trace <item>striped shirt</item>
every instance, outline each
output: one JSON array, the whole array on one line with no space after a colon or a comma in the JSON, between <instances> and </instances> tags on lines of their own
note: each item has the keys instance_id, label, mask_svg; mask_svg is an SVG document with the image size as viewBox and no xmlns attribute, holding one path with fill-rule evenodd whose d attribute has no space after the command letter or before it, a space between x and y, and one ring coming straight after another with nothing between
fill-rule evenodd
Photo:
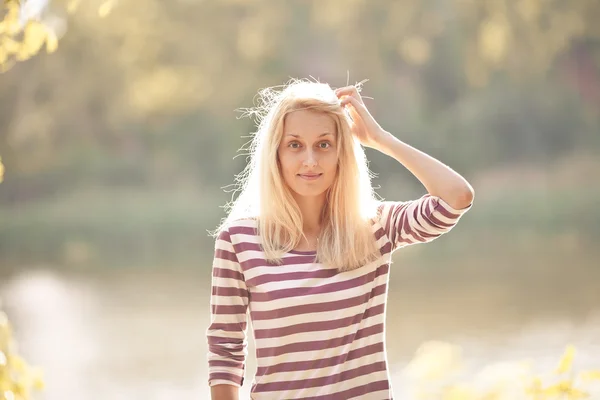
<instances>
[{"instance_id":1,"label":"striped shirt","mask_svg":"<svg viewBox=\"0 0 600 400\"><path fill-rule=\"evenodd\" d=\"M385 350L385 320L389 268L393 251L407 245L429 242L450 230L470 207L460 210L454 209L437 196L425 195L419 199L406 202L381 201L372 228L382 255L378 260L351 271L339 272L315 261L316 252L292 250L284 255L284 265L276 265L265 260L259 244L256 221L252 219L239 220L227 227L217 238L212 273L211 322L206 332L208 344L209 386L225 384L241 387L244 381L248 322L250 318L255 340L257 368L251 387L251 399L260 400L266 399L343 400L354 398L380 400L393 398Z\"/></svg>"}]
</instances>

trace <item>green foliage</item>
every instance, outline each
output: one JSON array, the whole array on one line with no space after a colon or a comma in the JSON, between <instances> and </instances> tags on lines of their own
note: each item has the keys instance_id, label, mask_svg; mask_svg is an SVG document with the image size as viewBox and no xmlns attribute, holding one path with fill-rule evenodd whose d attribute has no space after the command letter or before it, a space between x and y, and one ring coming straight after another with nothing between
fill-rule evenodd
<instances>
[{"instance_id":1,"label":"green foliage","mask_svg":"<svg viewBox=\"0 0 600 400\"><path fill-rule=\"evenodd\" d=\"M41 374L39 370L29 365L20 355L13 337L12 328L10 323L6 315L0 311L0 400L28 400L32 399L32 393L41 390L44 386Z\"/></svg>"}]
</instances>

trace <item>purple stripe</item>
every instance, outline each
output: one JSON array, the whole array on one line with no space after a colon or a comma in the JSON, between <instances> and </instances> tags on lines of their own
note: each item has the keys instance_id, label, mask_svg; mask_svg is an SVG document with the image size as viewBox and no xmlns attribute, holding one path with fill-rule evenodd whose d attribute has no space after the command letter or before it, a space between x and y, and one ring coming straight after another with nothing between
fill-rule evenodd
<instances>
[{"instance_id":1,"label":"purple stripe","mask_svg":"<svg viewBox=\"0 0 600 400\"><path fill-rule=\"evenodd\" d=\"M435 205L435 210L437 211L445 217L449 219L458 219L460 216L460 214L455 214L450 211L451 210L446 209L442 203L436 200Z\"/></svg>"},{"instance_id":2,"label":"purple stripe","mask_svg":"<svg viewBox=\"0 0 600 400\"><path fill-rule=\"evenodd\" d=\"M442 229L445 229L450 228L455 225L451 223L447 223L443 222L437 218L434 214L430 214L428 218L431 223L436 225Z\"/></svg>"},{"instance_id":3,"label":"purple stripe","mask_svg":"<svg viewBox=\"0 0 600 400\"><path fill-rule=\"evenodd\" d=\"M233 382L241 386L243 382L243 377L238 376L230 373L220 372L216 372L214 373L210 373L209 377L209 381L220 380L232 381Z\"/></svg>"},{"instance_id":4,"label":"purple stripe","mask_svg":"<svg viewBox=\"0 0 600 400\"><path fill-rule=\"evenodd\" d=\"M215 355L226 358L233 361L240 362L245 362L245 356L243 352L243 345L238 345L232 348L229 348L230 344L227 348L217 344L208 344L209 353Z\"/></svg>"},{"instance_id":5,"label":"purple stripe","mask_svg":"<svg viewBox=\"0 0 600 400\"><path fill-rule=\"evenodd\" d=\"M262 367L258 367L256 373L257 377L268 375L281 372L296 372L330 367L341 364L345 362L366 356L378 353L384 353L383 341L353 350L347 353L332 357L321 359L305 361L291 362L280 363L272 366Z\"/></svg>"},{"instance_id":6,"label":"purple stripe","mask_svg":"<svg viewBox=\"0 0 600 400\"><path fill-rule=\"evenodd\" d=\"M387 272L388 264L383 264L375 270L356 278L350 279L345 281L332 283L319 286L299 287L289 288L264 292L252 293L252 301L257 302L263 302L270 301L292 297L308 296L336 292L362 286L372 281L377 277L383 275Z\"/></svg>"},{"instance_id":7,"label":"purple stripe","mask_svg":"<svg viewBox=\"0 0 600 400\"><path fill-rule=\"evenodd\" d=\"M391 252L392 250L392 244L391 242L387 242L383 247L382 245L381 251L382 255L385 255Z\"/></svg>"},{"instance_id":8,"label":"purple stripe","mask_svg":"<svg viewBox=\"0 0 600 400\"><path fill-rule=\"evenodd\" d=\"M410 243L414 243L416 241L421 242L425 242L426 240L418 235L418 234L413 228L410 223L409 217L409 213L407 211L403 216L402 226L398 226L398 230L400 237L402 232L401 229L405 231L407 235L411 235L413 237L411 238L405 235L403 238L406 240L410 240ZM417 211L417 207L415 207L412 218L415 223L417 222L416 217Z\"/></svg>"},{"instance_id":9,"label":"purple stripe","mask_svg":"<svg viewBox=\"0 0 600 400\"><path fill-rule=\"evenodd\" d=\"M253 268L260 267L279 267L289 265L293 265L309 263L313 263L315 260L315 254L311 255L301 255L286 257L284 257L281 264L277 264L273 262L268 261L263 258L254 258L243 261L240 264L243 271L247 271Z\"/></svg>"},{"instance_id":10,"label":"purple stripe","mask_svg":"<svg viewBox=\"0 0 600 400\"><path fill-rule=\"evenodd\" d=\"M430 233L426 231L424 231L415 227L414 230L420 237L424 238L424 240L433 239L439 237L442 233L439 232L435 233Z\"/></svg>"},{"instance_id":11,"label":"purple stripe","mask_svg":"<svg viewBox=\"0 0 600 400\"><path fill-rule=\"evenodd\" d=\"M207 332L212 333L215 331L234 332L241 332L247 329L247 322L236 322L234 323L212 323L209 327Z\"/></svg>"},{"instance_id":12,"label":"purple stripe","mask_svg":"<svg viewBox=\"0 0 600 400\"><path fill-rule=\"evenodd\" d=\"M247 285L255 287L264 284L274 282L280 282L293 280L310 279L317 279L330 278L338 274L338 270L331 268L327 269L320 269L313 271L304 271L273 274L262 274L254 278L252 278L247 281Z\"/></svg>"},{"instance_id":13,"label":"purple stripe","mask_svg":"<svg viewBox=\"0 0 600 400\"><path fill-rule=\"evenodd\" d=\"M213 275L214 277L225 278L229 278L236 279L242 281L244 280L244 275L240 272L225 268L214 267L213 270Z\"/></svg>"},{"instance_id":14,"label":"purple stripe","mask_svg":"<svg viewBox=\"0 0 600 400\"><path fill-rule=\"evenodd\" d=\"M316 341L289 343L285 345L273 347L268 347L256 350L256 354L257 358L272 357L293 353L329 349L344 345L361 338L383 333L384 327L383 322L357 331L342 337L328 339Z\"/></svg>"},{"instance_id":15,"label":"purple stripe","mask_svg":"<svg viewBox=\"0 0 600 400\"><path fill-rule=\"evenodd\" d=\"M337 328L344 328L359 323L360 321L376 315L383 314L385 310L385 305L381 304L370 308L365 311L350 317L329 321L323 321L307 323L303 323L275 329L254 329L254 337L257 339L276 338L301 333L334 330Z\"/></svg>"},{"instance_id":16,"label":"purple stripe","mask_svg":"<svg viewBox=\"0 0 600 400\"><path fill-rule=\"evenodd\" d=\"M223 230L225 231L221 231L217 238L219 240L225 241L226 242L231 243L231 236L229 231L227 230Z\"/></svg>"},{"instance_id":17,"label":"purple stripe","mask_svg":"<svg viewBox=\"0 0 600 400\"><path fill-rule=\"evenodd\" d=\"M328 376L316 378L291 381L277 382L262 384L257 384L253 391L257 393L262 392L267 392L287 390L293 390L328 386L373 373L382 371L386 371L386 364L383 360L352 369L343 371L340 373Z\"/></svg>"},{"instance_id":18,"label":"purple stripe","mask_svg":"<svg viewBox=\"0 0 600 400\"><path fill-rule=\"evenodd\" d=\"M433 229L437 231L442 230L432 222L430 218L434 211L430 202L426 207L422 207L420 211L420 216L422 220L424 220L428 227Z\"/></svg>"},{"instance_id":19,"label":"purple stripe","mask_svg":"<svg viewBox=\"0 0 600 400\"><path fill-rule=\"evenodd\" d=\"M417 240L424 242L428 241L420 234L421 232L422 231L417 228L424 228L426 231L427 227L423 226L419 223L418 216L424 206L424 204L417 204L413 211L413 219L414 225L408 225L411 227L413 234L417 236Z\"/></svg>"},{"instance_id":20,"label":"purple stripe","mask_svg":"<svg viewBox=\"0 0 600 400\"><path fill-rule=\"evenodd\" d=\"M380 226L379 230L378 228L374 234L375 236L375 240L379 240L383 237L385 236L385 231L382 226L381 228Z\"/></svg>"},{"instance_id":21,"label":"purple stripe","mask_svg":"<svg viewBox=\"0 0 600 400\"><path fill-rule=\"evenodd\" d=\"M214 258L217 259L226 260L231 261L238 262L238 260L236 254L232 252L225 250L221 248L216 248Z\"/></svg>"},{"instance_id":22,"label":"purple stripe","mask_svg":"<svg viewBox=\"0 0 600 400\"><path fill-rule=\"evenodd\" d=\"M247 298L249 297L248 292L246 289L234 287L225 287L213 286L212 289L212 295L221 296L227 296L242 297Z\"/></svg>"},{"instance_id":23,"label":"purple stripe","mask_svg":"<svg viewBox=\"0 0 600 400\"><path fill-rule=\"evenodd\" d=\"M435 210L434 206L430 202L428 207L427 210L422 210L421 212L421 216L431 227L440 232L442 232L446 231L445 227L446 228L453 225L443 224L438 224L435 222L442 222L434 218L434 214Z\"/></svg>"},{"instance_id":24,"label":"purple stripe","mask_svg":"<svg viewBox=\"0 0 600 400\"><path fill-rule=\"evenodd\" d=\"M430 216L432 215L432 211L427 209L423 206L420 210L420 214L422 218L429 227L418 222L416 209L414 216L416 225L415 230L419 235L421 237L427 239L434 239L440 236L444 232L439 232L436 226L430 222ZM427 231L428 228L432 229L437 232L432 234ZM418 229L419 227L425 230ZM431 208L429 203L429 208Z\"/></svg>"},{"instance_id":25,"label":"purple stripe","mask_svg":"<svg viewBox=\"0 0 600 400\"><path fill-rule=\"evenodd\" d=\"M258 235L258 229L257 227L237 226L232 226L228 229L230 233L235 235L235 234L256 235L254 236Z\"/></svg>"},{"instance_id":26,"label":"purple stripe","mask_svg":"<svg viewBox=\"0 0 600 400\"><path fill-rule=\"evenodd\" d=\"M209 368L219 367L223 367L236 368L243 369L245 364L243 363L245 362L240 362L229 360L209 360Z\"/></svg>"},{"instance_id":27,"label":"purple stripe","mask_svg":"<svg viewBox=\"0 0 600 400\"><path fill-rule=\"evenodd\" d=\"M259 243L251 242L240 242L233 245L234 249L234 251L238 254L239 254L245 251L261 251L263 250L260 244Z\"/></svg>"},{"instance_id":28,"label":"purple stripe","mask_svg":"<svg viewBox=\"0 0 600 400\"><path fill-rule=\"evenodd\" d=\"M384 283L372 289L370 293L368 293L350 298L313 304L305 304L273 310L265 311L251 311L252 319L256 321L261 320L270 320L309 313L316 313L332 311L337 311L366 303L371 299L386 292L387 283ZM254 298L255 294L252 295Z\"/></svg>"},{"instance_id":29,"label":"purple stripe","mask_svg":"<svg viewBox=\"0 0 600 400\"><path fill-rule=\"evenodd\" d=\"M213 336L209 334L207 337L207 342L209 346L220 346L224 345L227 346L227 351L230 353L235 352L239 352L243 350L243 339L239 338L222 337L218 336Z\"/></svg>"},{"instance_id":30,"label":"purple stripe","mask_svg":"<svg viewBox=\"0 0 600 400\"><path fill-rule=\"evenodd\" d=\"M364 385L358 386L354 388L339 392L329 394L310 397L305 397L297 400L346 400L351 398L355 398L371 393L384 390L389 390L390 388L388 380L382 380L380 381L372 382ZM391 400L391 397L385 397L387 398L382 400Z\"/></svg>"},{"instance_id":31,"label":"purple stripe","mask_svg":"<svg viewBox=\"0 0 600 400\"><path fill-rule=\"evenodd\" d=\"M229 314L227 315L234 314L238 314L242 315L246 313L247 307L246 305L228 305L214 304L211 306L212 312L212 313L217 314Z\"/></svg>"}]
</instances>

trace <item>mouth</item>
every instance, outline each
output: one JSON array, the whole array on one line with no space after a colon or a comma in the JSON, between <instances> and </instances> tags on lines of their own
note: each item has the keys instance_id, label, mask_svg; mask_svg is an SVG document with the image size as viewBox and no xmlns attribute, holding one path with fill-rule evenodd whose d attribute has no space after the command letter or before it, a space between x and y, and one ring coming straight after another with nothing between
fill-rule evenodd
<instances>
[{"instance_id":1,"label":"mouth","mask_svg":"<svg viewBox=\"0 0 600 400\"><path fill-rule=\"evenodd\" d=\"M297 176L303 179L308 180L315 180L322 176L322 174L298 174Z\"/></svg>"}]
</instances>

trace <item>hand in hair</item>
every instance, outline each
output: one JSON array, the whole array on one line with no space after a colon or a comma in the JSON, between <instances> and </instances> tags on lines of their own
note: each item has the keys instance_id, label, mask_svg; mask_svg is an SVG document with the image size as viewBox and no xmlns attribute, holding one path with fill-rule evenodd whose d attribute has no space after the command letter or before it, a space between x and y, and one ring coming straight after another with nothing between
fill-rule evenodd
<instances>
[{"instance_id":1,"label":"hand in hair","mask_svg":"<svg viewBox=\"0 0 600 400\"><path fill-rule=\"evenodd\" d=\"M364 103L357 87L355 85L339 88L335 92L336 96L340 99L341 105L347 109L352 121L351 124L352 133L359 141L363 146L377 149L379 143L390 134L381 127L369 112Z\"/></svg>"}]
</instances>

